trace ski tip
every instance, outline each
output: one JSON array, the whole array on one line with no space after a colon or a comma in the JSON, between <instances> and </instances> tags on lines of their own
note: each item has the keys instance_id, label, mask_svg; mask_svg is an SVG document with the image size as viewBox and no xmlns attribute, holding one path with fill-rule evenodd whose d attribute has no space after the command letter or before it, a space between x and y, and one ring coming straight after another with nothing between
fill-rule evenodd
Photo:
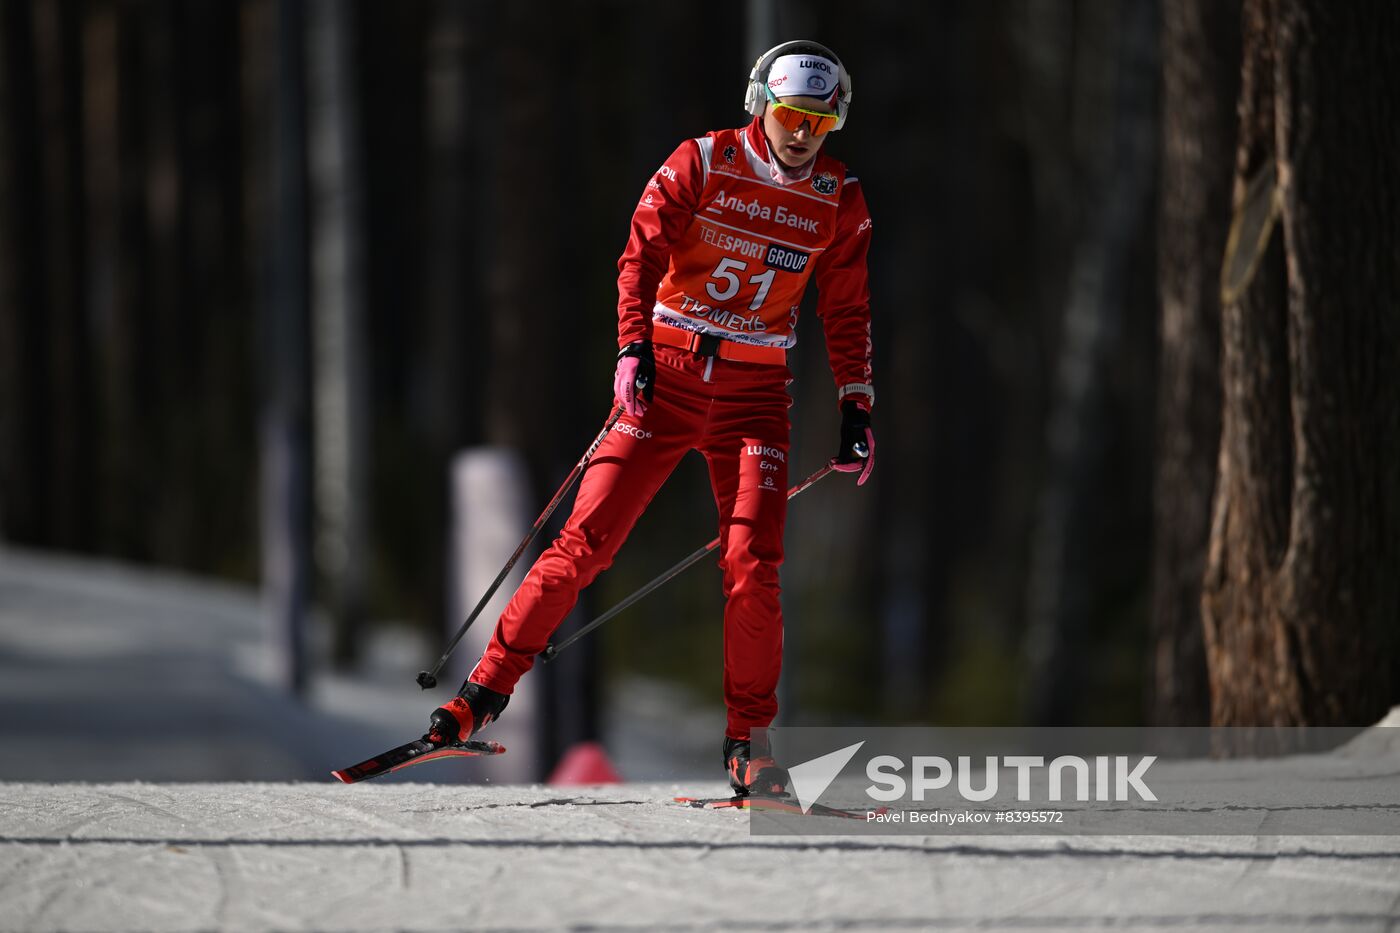
<instances>
[{"instance_id":1,"label":"ski tip","mask_svg":"<svg viewBox=\"0 0 1400 933\"><path fill-rule=\"evenodd\" d=\"M353 778L344 770L333 770L331 772L332 776L342 783L349 784L354 782Z\"/></svg>"}]
</instances>

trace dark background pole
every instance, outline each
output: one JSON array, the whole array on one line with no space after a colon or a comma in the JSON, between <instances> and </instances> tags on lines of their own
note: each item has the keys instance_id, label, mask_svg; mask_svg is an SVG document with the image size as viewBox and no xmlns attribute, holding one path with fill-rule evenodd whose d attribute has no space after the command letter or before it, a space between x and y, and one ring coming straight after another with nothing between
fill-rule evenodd
<instances>
[{"instance_id":1,"label":"dark background pole","mask_svg":"<svg viewBox=\"0 0 1400 933\"><path fill-rule=\"evenodd\" d=\"M311 501L311 439L309 385L305 73L305 14L302 2L283 0L277 4L272 189L272 208L268 292L264 306L262 356L265 373L261 421L263 497L263 590L271 630L276 679L290 692L302 693L307 679L306 617L311 593L310 519Z\"/></svg>"}]
</instances>

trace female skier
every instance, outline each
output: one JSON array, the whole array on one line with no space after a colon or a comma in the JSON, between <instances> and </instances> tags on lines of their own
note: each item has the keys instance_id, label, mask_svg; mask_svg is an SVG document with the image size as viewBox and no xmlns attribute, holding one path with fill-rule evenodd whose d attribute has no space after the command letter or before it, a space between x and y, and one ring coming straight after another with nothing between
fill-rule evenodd
<instances>
[{"instance_id":1,"label":"female skier","mask_svg":"<svg viewBox=\"0 0 1400 933\"><path fill-rule=\"evenodd\" d=\"M619 261L618 356L613 392L623 413L583 474L573 511L560 535L536 561L498 621L488 647L457 696L432 714L428 736L436 742L464 741L501 714L513 690L586 587L609 565L638 518L685 452L698 449L705 457L718 510L724 609L725 770L736 793L782 793L787 779L766 748L750 746L750 729L768 727L774 719L783 640L779 588L788 477L789 434L786 351L795 344L798 309L809 278L814 278L842 423L834 468L866 482L873 466L871 338L866 259L871 223L861 187L846 166L822 151L830 133L845 124L851 97L851 78L830 48L801 40L780 44L759 58L750 72L745 104L753 119L743 128L716 131L682 143L648 181L632 218L629 241Z\"/></svg>"}]
</instances>

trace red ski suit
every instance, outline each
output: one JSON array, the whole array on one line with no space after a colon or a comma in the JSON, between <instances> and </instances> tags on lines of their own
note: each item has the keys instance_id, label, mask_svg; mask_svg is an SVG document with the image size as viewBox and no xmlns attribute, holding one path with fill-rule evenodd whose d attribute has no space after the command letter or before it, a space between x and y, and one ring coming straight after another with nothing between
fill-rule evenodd
<instances>
[{"instance_id":1,"label":"red ski suit","mask_svg":"<svg viewBox=\"0 0 1400 933\"><path fill-rule=\"evenodd\" d=\"M633 217L629 242L619 262L619 346L651 339L657 368L653 400L641 417L622 416L598 450L582 478L572 514L557 539L537 560L502 615L482 659L468 679L508 695L587 585L609 565L636 521L684 454L695 448L706 458L718 512L724 596L724 689L729 737L747 739L751 728L768 727L776 714L782 640L779 579L786 507L789 436L786 349L795 343L794 325L808 278L815 274L819 291L818 306L839 398L853 396L872 404L869 295L865 260L871 224L859 184L842 163L821 153L798 179L783 178L771 166L772 157L758 117L745 128L719 131L682 143L647 184Z\"/></svg>"}]
</instances>

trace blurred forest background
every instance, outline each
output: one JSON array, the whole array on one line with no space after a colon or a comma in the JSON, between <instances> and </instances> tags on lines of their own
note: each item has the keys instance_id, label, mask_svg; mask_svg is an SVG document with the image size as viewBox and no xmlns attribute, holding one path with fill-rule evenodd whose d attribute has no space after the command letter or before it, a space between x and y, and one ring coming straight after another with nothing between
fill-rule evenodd
<instances>
[{"instance_id":1,"label":"blurred forest background","mask_svg":"<svg viewBox=\"0 0 1400 933\"><path fill-rule=\"evenodd\" d=\"M116 558L264 585L291 618L312 601L337 620L333 664L361 664L366 628L394 619L439 639L457 627L448 610L449 464L457 451L489 444L521 452L537 506L545 504L606 418L615 350L615 264L644 181L682 139L743 122L744 81L755 56L780 40L805 36L833 46L855 79L850 122L827 146L860 176L871 208L878 459L870 486L830 479L794 503L788 526L786 714L789 722L1198 723L1217 721L1367 722L1400 697L1400 592L1389 582L1400 554L1400 429L1395 90L1379 77L1398 33L1391 5L1267 0L989 0L743 3L6 0L0 6L0 537L13 544ZM685 683L706 700L719 699L720 579L707 563L600 631L588 656L598 690L630 671ZM583 606L596 613L713 536L714 509L699 456L684 463ZM834 452L839 419L818 322L808 312L794 356L794 478ZM1229 581L1258 580L1238 535L1259 524L1273 588L1249 601ZM1238 287L1223 307L1219 285L1233 216ZM1309 297L1326 291L1337 330L1308 329ZM1302 397L1319 398L1317 436L1305 430ZM1308 539L1307 508L1337 518ZM1270 481L1276 497L1231 513ZM285 676L295 690L310 663L300 658ZM1264 699L1230 704L1231 684ZM1320 581L1308 602L1293 574Z\"/></svg>"}]
</instances>

